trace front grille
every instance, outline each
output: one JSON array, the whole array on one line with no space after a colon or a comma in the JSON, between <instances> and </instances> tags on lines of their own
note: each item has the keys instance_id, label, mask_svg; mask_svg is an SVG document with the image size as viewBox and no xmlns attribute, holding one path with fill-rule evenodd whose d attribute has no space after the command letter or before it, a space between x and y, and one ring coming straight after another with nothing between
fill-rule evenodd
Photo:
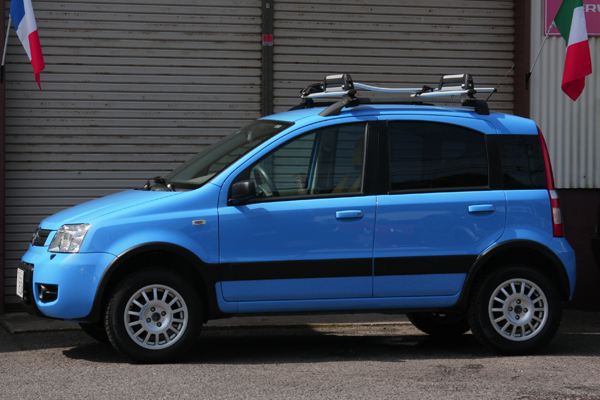
<instances>
[{"instance_id":1,"label":"front grille","mask_svg":"<svg viewBox=\"0 0 600 400\"><path fill-rule=\"evenodd\" d=\"M35 231L35 232L32 238L31 243L33 246L44 246L46 240L50 234L52 230L46 230L39 228Z\"/></svg>"}]
</instances>

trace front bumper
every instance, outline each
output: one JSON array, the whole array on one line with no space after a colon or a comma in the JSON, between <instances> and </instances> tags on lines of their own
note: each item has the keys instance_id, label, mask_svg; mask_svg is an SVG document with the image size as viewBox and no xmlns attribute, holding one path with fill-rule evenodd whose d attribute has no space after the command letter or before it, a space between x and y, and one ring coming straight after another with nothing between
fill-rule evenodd
<instances>
[{"instance_id":1,"label":"front bumper","mask_svg":"<svg viewBox=\"0 0 600 400\"><path fill-rule=\"evenodd\" d=\"M23 257L19 268L24 270L24 297L22 301L26 311L33 315L72 320L82 320L91 312L99 283L103 274L106 269L116 257L112 254L102 253L87 253L65 254L49 253L45 247L30 246L29 250ZM48 296L48 288L53 292Z\"/></svg>"}]
</instances>

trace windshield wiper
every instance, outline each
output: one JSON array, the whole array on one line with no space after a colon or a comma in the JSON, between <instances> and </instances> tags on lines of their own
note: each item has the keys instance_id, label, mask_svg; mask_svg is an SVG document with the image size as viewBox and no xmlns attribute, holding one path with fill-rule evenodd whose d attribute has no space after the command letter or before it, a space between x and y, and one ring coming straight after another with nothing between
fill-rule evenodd
<instances>
[{"instance_id":1,"label":"windshield wiper","mask_svg":"<svg viewBox=\"0 0 600 400\"><path fill-rule=\"evenodd\" d=\"M156 184L154 187L157 185L162 185L166 187L168 191L176 191L175 187L170 183L168 183L164 177L157 176L153 178L151 178L154 182ZM150 179L148 179L145 185L141 188L139 189L148 190L148 191L152 190L152 187Z\"/></svg>"},{"instance_id":2,"label":"windshield wiper","mask_svg":"<svg viewBox=\"0 0 600 400\"><path fill-rule=\"evenodd\" d=\"M153 179L156 184L160 184L166 186L169 191L176 191L174 187L171 183L168 183L164 177L157 176L153 178Z\"/></svg>"}]
</instances>

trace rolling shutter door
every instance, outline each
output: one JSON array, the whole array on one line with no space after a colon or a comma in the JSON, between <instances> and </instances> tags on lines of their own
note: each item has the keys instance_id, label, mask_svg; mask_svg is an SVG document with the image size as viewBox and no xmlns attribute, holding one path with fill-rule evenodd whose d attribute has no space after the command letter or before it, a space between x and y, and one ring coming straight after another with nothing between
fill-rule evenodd
<instances>
[{"instance_id":1,"label":"rolling shutter door","mask_svg":"<svg viewBox=\"0 0 600 400\"><path fill-rule=\"evenodd\" d=\"M496 86L514 63L514 3L510 1L464 1L426 0L417 2L402 0L369 0L341 3L335 0L313 0L307 1L279 0L275 2L274 27L274 77L275 111L280 112L300 103L299 91L308 84L320 81L328 74L350 73L354 80L366 84L395 87L420 87L425 84L431 86L436 85L443 74L471 73L477 86ZM512 72L489 103L492 110L512 113L513 105Z\"/></svg>"},{"instance_id":2,"label":"rolling shutter door","mask_svg":"<svg viewBox=\"0 0 600 400\"><path fill-rule=\"evenodd\" d=\"M18 301L15 295L16 266L24 252L35 228L43 218L70 206L111 193L143 185L148 178L165 174L205 146L242 125L260 116L261 62L261 2L257 0L130 0L126 2L114 0L33 0L46 68L41 77L43 91L39 91L28 60L13 28L11 30L6 65L6 239L5 291L7 308Z\"/></svg>"}]
</instances>

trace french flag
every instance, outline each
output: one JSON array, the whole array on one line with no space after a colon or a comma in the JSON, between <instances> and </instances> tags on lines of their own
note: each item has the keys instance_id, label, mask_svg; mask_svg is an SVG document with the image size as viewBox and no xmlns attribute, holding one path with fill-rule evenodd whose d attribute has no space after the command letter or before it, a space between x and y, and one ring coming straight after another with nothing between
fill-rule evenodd
<instances>
[{"instance_id":1,"label":"french flag","mask_svg":"<svg viewBox=\"0 0 600 400\"><path fill-rule=\"evenodd\" d=\"M10 16L14 24L18 36L32 64L36 81L41 91L40 73L45 67L38 34L37 27L31 0L12 0L10 10Z\"/></svg>"}]
</instances>

